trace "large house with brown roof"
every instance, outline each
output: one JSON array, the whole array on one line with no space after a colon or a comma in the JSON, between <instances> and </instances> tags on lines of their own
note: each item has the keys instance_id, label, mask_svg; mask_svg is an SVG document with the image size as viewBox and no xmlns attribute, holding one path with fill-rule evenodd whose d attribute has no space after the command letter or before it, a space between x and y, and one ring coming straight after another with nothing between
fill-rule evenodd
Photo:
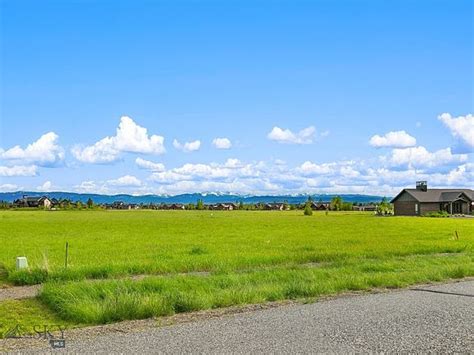
<instances>
[{"instance_id":1,"label":"large house with brown roof","mask_svg":"<svg viewBox=\"0 0 474 355\"><path fill-rule=\"evenodd\" d=\"M43 207L47 209L49 209L57 204L58 201L55 199L49 199L48 197L44 196L28 196L24 195L21 199L18 199L13 202L14 207L32 207L36 208L39 207Z\"/></svg>"},{"instance_id":2,"label":"large house with brown roof","mask_svg":"<svg viewBox=\"0 0 474 355\"><path fill-rule=\"evenodd\" d=\"M418 181L415 189L404 189L390 202L394 204L394 215L411 215L409 216L423 215L430 212L439 212L444 211L450 214L471 214L474 210L474 190L468 189L428 189L427 181Z\"/></svg>"}]
</instances>

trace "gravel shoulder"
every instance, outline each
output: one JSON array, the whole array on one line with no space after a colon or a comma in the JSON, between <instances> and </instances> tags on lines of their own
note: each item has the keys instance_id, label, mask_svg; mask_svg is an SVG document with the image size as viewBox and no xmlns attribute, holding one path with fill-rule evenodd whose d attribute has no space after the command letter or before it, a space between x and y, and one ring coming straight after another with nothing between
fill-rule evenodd
<instances>
[{"instance_id":1,"label":"gravel shoulder","mask_svg":"<svg viewBox=\"0 0 474 355\"><path fill-rule=\"evenodd\" d=\"M231 352L248 353L293 353L297 352L308 353L334 352L338 353L357 352L421 352L474 353L474 280L470 280L438 285L425 285L403 290L357 295L346 295L309 304L287 302L182 315L155 320L124 322L111 325L66 331L65 335L67 352L106 353L116 352L125 353L145 352L150 353L227 353ZM23 349L35 352L48 352L52 350L45 340L32 342L27 339L7 339L0 342L0 348L15 350Z\"/></svg>"},{"instance_id":2,"label":"gravel shoulder","mask_svg":"<svg viewBox=\"0 0 474 355\"><path fill-rule=\"evenodd\" d=\"M35 285L31 286L22 286L8 287L0 288L0 301L21 299L30 298L36 297L40 289L41 285Z\"/></svg>"}]
</instances>

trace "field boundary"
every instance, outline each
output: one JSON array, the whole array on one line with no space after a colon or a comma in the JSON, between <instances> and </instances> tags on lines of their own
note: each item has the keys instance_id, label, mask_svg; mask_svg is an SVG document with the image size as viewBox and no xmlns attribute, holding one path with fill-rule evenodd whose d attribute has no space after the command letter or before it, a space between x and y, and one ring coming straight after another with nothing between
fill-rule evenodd
<instances>
[{"instance_id":1,"label":"field boundary","mask_svg":"<svg viewBox=\"0 0 474 355\"><path fill-rule=\"evenodd\" d=\"M98 278L78 280L70 280L66 282L77 282L82 281L97 282L111 280L123 280L140 281L148 277L158 277L193 276L207 277L221 272L205 271L192 271L188 272L171 273L157 274L148 274L126 275L118 277ZM43 283L40 284L15 286L17 285L0 288L0 301L11 300L16 300L30 298L34 298L39 295ZM332 265L330 262L306 262L304 263L287 263L264 266L260 268L252 268L235 270L234 273L239 274L257 271L269 271L285 267L291 267L304 269L311 268L319 268ZM463 252L455 252L451 253L438 253L428 254L429 255L435 257L448 257L463 254ZM427 254L413 254L404 257L409 257L426 256Z\"/></svg>"}]
</instances>

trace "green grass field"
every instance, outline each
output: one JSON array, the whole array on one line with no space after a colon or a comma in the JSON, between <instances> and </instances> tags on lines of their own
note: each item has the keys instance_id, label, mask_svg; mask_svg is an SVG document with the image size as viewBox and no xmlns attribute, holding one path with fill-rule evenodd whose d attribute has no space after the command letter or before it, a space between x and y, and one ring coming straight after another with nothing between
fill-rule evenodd
<instances>
[{"instance_id":1,"label":"green grass field","mask_svg":"<svg viewBox=\"0 0 474 355\"><path fill-rule=\"evenodd\" d=\"M308 298L354 290L366 290L378 287L402 287L411 284L474 276L474 219L395 217L377 217L368 213L318 213L305 217L301 211L282 212L278 211L236 211L230 212L200 211L4 211L0 214L0 261L4 270L3 282L18 284L46 283L38 299L53 315L69 323L95 324L243 304L289 299ZM15 256L28 256L30 272L15 272ZM65 241L69 243L68 269L64 267ZM143 279L131 280L128 275L152 275ZM453 238L456 230L460 239Z\"/></svg>"}]
</instances>

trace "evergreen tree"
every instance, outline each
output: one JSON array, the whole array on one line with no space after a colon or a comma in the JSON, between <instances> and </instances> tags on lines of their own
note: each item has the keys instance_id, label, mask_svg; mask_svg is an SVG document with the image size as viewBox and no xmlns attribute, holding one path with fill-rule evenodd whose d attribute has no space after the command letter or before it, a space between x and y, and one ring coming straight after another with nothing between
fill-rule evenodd
<instances>
[{"instance_id":1,"label":"evergreen tree","mask_svg":"<svg viewBox=\"0 0 474 355\"><path fill-rule=\"evenodd\" d=\"M90 210L92 208L94 204L92 199L89 197L87 201L87 206Z\"/></svg>"},{"instance_id":2,"label":"evergreen tree","mask_svg":"<svg viewBox=\"0 0 474 355\"><path fill-rule=\"evenodd\" d=\"M198 199L196 206L196 209L199 210L204 210L204 206L203 201L202 199Z\"/></svg>"}]
</instances>

